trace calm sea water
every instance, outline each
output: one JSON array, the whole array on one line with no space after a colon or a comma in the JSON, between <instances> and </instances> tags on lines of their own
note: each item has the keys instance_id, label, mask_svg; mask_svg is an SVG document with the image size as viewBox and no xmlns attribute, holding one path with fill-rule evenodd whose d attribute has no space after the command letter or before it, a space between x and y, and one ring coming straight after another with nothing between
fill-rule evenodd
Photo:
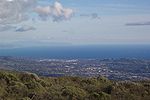
<instances>
[{"instance_id":1,"label":"calm sea water","mask_svg":"<svg viewBox=\"0 0 150 100\"><path fill-rule=\"evenodd\" d=\"M61 59L68 59L85 58L101 58L99 59L108 58L137 58L142 59L140 58L146 59L150 59L150 45L96 45L92 46L61 46L43 47L34 47L26 48L8 49L0 49L0 56L10 56L25 57L40 58L44 58Z\"/></svg>"}]
</instances>

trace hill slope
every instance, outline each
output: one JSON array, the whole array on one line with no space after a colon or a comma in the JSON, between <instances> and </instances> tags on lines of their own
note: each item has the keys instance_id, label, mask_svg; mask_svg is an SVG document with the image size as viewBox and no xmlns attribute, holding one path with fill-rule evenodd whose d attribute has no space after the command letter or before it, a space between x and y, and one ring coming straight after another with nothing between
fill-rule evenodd
<instances>
[{"instance_id":1,"label":"hill slope","mask_svg":"<svg viewBox=\"0 0 150 100\"><path fill-rule=\"evenodd\" d=\"M107 80L107 79L103 77L91 78L71 77L60 77L56 78L46 77L39 77L35 74L29 73L24 73L8 71L1 70L0 73L0 100L149 100L150 96L150 81L136 82L118 82Z\"/></svg>"}]
</instances>

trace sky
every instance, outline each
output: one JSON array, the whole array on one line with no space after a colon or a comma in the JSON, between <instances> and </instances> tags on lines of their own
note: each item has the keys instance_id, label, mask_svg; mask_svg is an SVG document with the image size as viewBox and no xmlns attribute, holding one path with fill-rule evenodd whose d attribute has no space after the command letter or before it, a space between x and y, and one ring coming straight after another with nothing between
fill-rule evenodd
<instances>
[{"instance_id":1,"label":"sky","mask_svg":"<svg viewBox=\"0 0 150 100\"><path fill-rule=\"evenodd\" d=\"M0 0L0 48L9 48L22 47L39 46L72 45L80 45L115 44L149 44L150 42L150 0Z\"/></svg>"}]
</instances>

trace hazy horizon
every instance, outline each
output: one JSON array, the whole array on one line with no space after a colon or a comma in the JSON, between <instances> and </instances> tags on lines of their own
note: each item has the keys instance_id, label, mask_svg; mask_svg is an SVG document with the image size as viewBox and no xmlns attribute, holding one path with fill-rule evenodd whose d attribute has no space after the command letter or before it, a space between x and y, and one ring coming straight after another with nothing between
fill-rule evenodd
<instances>
[{"instance_id":1,"label":"hazy horizon","mask_svg":"<svg viewBox=\"0 0 150 100\"><path fill-rule=\"evenodd\" d=\"M150 45L80 45L80 46L78 45L74 46L76 45L70 46L72 45L66 46L58 46L54 45L56 46L52 46L46 47L47 46L41 47L33 47L15 48L11 48L0 49L0 56L4 56L19 57L35 58L50 59L100 59L111 58L116 59L123 58L127 58L134 59L132 58L141 59L150 59L149 50L150 52Z\"/></svg>"}]
</instances>

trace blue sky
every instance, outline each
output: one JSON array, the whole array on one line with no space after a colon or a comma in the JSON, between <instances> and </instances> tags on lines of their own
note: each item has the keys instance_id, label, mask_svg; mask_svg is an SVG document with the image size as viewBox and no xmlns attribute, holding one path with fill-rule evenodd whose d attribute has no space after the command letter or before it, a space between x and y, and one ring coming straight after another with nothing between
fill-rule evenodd
<instances>
[{"instance_id":1,"label":"blue sky","mask_svg":"<svg viewBox=\"0 0 150 100\"><path fill-rule=\"evenodd\" d=\"M150 0L1 0L0 3L0 48L10 47L9 48L15 47L30 46L41 46L62 45L67 45L69 44L74 45L109 44L149 44L150 42ZM4 5L8 5L7 7Z\"/></svg>"}]
</instances>

